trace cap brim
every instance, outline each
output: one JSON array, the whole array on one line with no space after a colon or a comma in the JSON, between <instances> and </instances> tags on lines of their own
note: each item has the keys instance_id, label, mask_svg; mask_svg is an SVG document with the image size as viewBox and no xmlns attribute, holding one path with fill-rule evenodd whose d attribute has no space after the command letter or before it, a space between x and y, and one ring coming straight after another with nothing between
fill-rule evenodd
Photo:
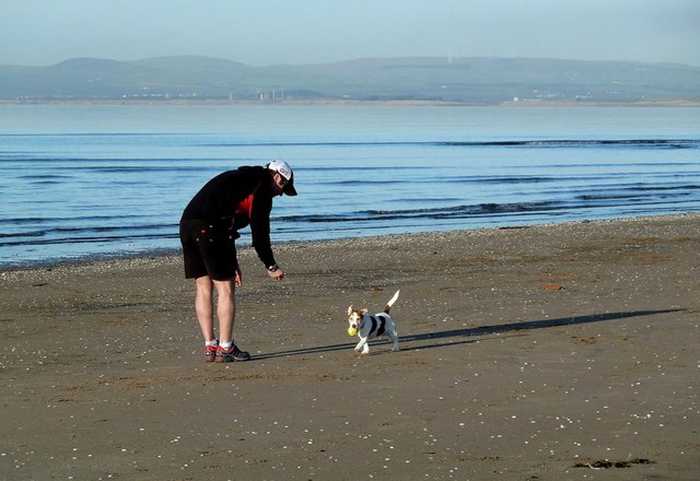
<instances>
[{"instance_id":1,"label":"cap brim","mask_svg":"<svg viewBox=\"0 0 700 481\"><path fill-rule=\"evenodd\" d=\"M298 194L293 184L294 183L289 182L285 187L283 191L285 195L290 196L297 196Z\"/></svg>"}]
</instances>

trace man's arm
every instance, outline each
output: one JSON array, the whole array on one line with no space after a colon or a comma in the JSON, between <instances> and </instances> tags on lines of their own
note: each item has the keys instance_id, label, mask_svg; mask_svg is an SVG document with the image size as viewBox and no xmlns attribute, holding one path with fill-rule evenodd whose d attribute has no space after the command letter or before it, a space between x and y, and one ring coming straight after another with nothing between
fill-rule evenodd
<instances>
[{"instance_id":1,"label":"man's arm","mask_svg":"<svg viewBox=\"0 0 700 481\"><path fill-rule=\"evenodd\" d=\"M254 196L252 212L250 222L253 245L259 258L268 269L276 265L271 245L270 234L270 214L272 206L272 199L265 196Z\"/></svg>"}]
</instances>

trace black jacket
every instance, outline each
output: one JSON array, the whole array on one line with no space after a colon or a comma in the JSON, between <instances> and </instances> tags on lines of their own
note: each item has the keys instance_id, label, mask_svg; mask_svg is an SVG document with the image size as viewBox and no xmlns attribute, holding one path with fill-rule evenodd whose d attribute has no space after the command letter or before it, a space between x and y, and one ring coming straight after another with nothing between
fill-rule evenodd
<instances>
[{"instance_id":1,"label":"black jacket","mask_svg":"<svg viewBox=\"0 0 700 481\"><path fill-rule=\"evenodd\" d=\"M267 267L275 265L270 239L270 214L272 207L272 194L269 169L259 166L244 166L237 169L224 172L216 176L206 183L188 204L183 213L181 223L189 221L202 221L226 227L233 225L235 229L243 228L250 223L253 245L260 259ZM251 194L255 194L250 219L242 216L234 218L235 211L238 204Z\"/></svg>"}]
</instances>

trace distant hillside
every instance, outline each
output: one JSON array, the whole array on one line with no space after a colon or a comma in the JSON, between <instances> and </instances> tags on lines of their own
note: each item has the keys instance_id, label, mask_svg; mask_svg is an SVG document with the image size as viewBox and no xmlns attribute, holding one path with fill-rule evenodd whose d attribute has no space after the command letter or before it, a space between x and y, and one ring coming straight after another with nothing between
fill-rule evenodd
<instances>
[{"instance_id":1,"label":"distant hillside","mask_svg":"<svg viewBox=\"0 0 700 481\"><path fill-rule=\"evenodd\" d=\"M419 57L411 58L365 59L317 65L287 65L255 67L223 59L193 56L155 58L124 62L106 59L76 58L46 67L0 66L0 99L128 99L223 98L269 102L285 100L334 99L369 100L427 100L478 103L496 103L513 100L612 101L621 102L647 100L700 99L700 68L684 65L542 59L458 58L452 59Z\"/></svg>"}]
</instances>

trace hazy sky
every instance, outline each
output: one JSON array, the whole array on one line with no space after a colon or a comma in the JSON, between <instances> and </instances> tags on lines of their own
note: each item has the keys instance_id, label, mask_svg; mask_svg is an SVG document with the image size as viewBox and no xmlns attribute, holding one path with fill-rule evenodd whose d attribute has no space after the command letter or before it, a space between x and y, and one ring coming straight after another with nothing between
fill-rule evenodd
<instances>
[{"instance_id":1,"label":"hazy sky","mask_svg":"<svg viewBox=\"0 0 700 481\"><path fill-rule=\"evenodd\" d=\"M192 54L226 58L254 65L317 63L366 57L427 56L455 56L541 57L598 60L625 60L686 63L700 66L700 0L296 0L0 0L0 64L48 65L73 57L96 57L130 60L158 56Z\"/></svg>"}]
</instances>

